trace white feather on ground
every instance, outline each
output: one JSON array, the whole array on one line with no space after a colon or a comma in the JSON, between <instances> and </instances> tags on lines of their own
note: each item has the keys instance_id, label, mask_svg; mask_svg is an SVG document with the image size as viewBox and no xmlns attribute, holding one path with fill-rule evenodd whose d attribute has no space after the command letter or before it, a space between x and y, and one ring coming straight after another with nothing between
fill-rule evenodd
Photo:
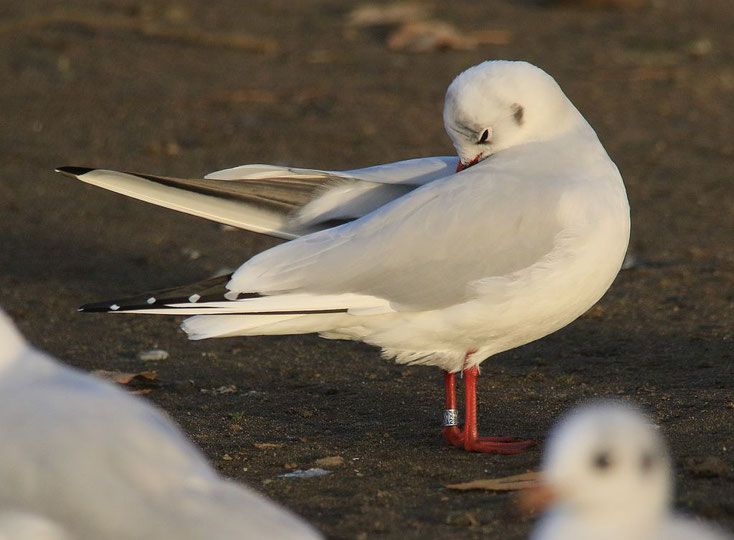
<instances>
[{"instance_id":1,"label":"white feather on ground","mask_svg":"<svg viewBox=\"0 0 734 540\"><path fill-rule=\"evenodd\" d=\"M0 432L4 435L0 450L0 508L36 514L55 523L68 539L91 540L192 540L264 538L311 539L320 538L318 533L294 515L251 490L220 477L201 454L163 413L145 402L95 378L65 366L27 344L4 313L0 312Z\"/></svg>"},{"instance_id":2,"label":"white feather on ground","mask_svg":"<svg viewBox=\"0 0 734 540\"><path fill-rule=\"evenodd\" d=\"M543 459L543 474L547 488L555 502L542 518L531 536L533 540L733 540L730 536L702 522L674 514L671 510L673 479L672 465L666 444L657 426L637 409L621 402L601 401L575 409L552 430Z\"/></svg>"}]
</instances>

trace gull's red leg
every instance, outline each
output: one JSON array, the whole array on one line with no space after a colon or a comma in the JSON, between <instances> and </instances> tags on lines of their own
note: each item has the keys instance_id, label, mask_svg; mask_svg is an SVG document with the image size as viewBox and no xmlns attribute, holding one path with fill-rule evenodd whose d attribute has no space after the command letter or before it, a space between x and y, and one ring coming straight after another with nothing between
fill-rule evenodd
<instances>
[{"instance_id":1,"label":"gull's red leg","mask_svg":"<svg viewBox=\"0 0 734 540\"><path fill-rule=\"evenodd\" d=\"M533 441L521 440L511 437L479 437L477 425L476 380L479 374L479 367L475 366L464 370L465 392L465 422L463 431L458 429L458 411L456 411L455 374L444 373L446 409L445 413L443 434L448 444L462 448L467 451L504 454L515 454L522 453L537 443ZM467 353L467 360L473 351Z\"/></svg>"},{"instance_id":2,"label":"gull's red leg","mask_svg":"<svg viewBox=\"0 0 734 540\"><path fill-rule=\"evenodd\" d=\"M457 406L455 382L455 374L444 370L445 409L444 410L444 426L442 432L448 444L458 446L460 441L461 433L458 426L459 414Z\"/></svg>"},{"instance_id":3,"label":"gull's red leg","mask_svg":"<svg viewBox=\"0 0 734 540\"><path fill-rule=\"evenodd\" d=\"M523 453L526 449L536 445L534 441L516 439L512 437L479 437L477 425L476 380L479 374L479 368L475 366L464 370L465 390L465 423L463 433L463 448L468 451L503 454L516 454Z\"/></svg>"}]
</instances>

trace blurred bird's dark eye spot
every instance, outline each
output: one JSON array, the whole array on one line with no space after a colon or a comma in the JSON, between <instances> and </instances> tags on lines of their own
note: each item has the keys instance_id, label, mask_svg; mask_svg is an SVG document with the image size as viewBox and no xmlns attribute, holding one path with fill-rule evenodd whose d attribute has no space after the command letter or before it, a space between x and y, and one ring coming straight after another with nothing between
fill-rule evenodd
<instances>
[{"instance_id":1,"label":"blurred bird's dark eye spot","mask_svg":"<svg viewBox=\"0 0 734 540\"><path fill-rule=\"evenodd\" d=\"M596 470L603 471L608 470L612 465L611 458L608 452L598 452L593 458L593 466Z\"/></svg>"},{"instance_id":2,"label":"blurred bird's dark eye spot","mask_svg":"<svg viewBox=\"0 0 734 540\"><path fill-rule=\"evenodd\" d=\"M478 144L482 144L486 143L489 136L489 130L487 129L485 129L482 134L478 142Z\"/></svg>"},{"instance_id":3,"label":"blurred bird's dark eye spot","mask_svg":"<svg viewBox=\"0 0 734 540\"><path fill-rule=\"evenodd\" d=\"M640 464L641 466L641 470L645 473L649 472L653 468L655 464L655 456L649 452L645 452L642 456Z\"/></svg>"},{"instance_id":4,"label":"blurred bird's dark eye spot","mask_svg":"<svg viewBox=\"0 0 734 540\"><path fill-rule=\"evenodd\" d=\"M515 121L518 125L522 125L524 118L524 109L521 105L517 103L513 105L513 117Z\"/></svg>"}]
</instances>

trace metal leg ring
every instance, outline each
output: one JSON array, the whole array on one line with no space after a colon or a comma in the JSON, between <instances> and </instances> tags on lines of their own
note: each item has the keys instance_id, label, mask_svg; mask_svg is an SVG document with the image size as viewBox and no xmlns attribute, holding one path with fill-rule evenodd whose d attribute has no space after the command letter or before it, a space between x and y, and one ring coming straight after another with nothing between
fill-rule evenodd
<instances>
[{"instance_id":1,"label":"metal leg ring","mask_svg":"<svg viewBox=\"0 0 734 540\"><path fill-rule=\"evenodd\" d=\"M458 409L444 409L444 418L443 423L444 427L458 426L459 420L459 413Z\"/></svg>"}]
</instances>

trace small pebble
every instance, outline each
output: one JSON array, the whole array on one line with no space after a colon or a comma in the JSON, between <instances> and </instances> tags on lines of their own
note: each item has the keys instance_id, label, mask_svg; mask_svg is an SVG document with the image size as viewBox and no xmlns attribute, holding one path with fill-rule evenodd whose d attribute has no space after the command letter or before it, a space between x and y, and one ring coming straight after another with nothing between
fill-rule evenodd
<instances>
[{"instance_id":1,"label":"small pebble","mask_svg":"<svg viewBox=\"0 0 734 540\"><path fill-rule=\"evenodd\" d=\"M193 248L189 247L186 247L181 249L181 253L186 256L191 260L196 260L200 258L202 254L197 250Z\"/></svg>"},{"instance_id":2,"label":"small pebble","mask_svg":"<svg viewBox=\"0 0 734 540\"><path fill-rule=\"evenodd\" d=\"M279 475L277 476L284 478L308 478L329 475L327 474L331 474L331 471L320 468L309 468L311 469L304 470L298 469L294 471L287 473Z\"/></svg>"},{"instance_id":3,"label":"small pebble","mask_svg":"<svg viewBox=\"0 0 734 540\"><path fill-rule=\"evenodd\" d=\"M210 389L203 389L205 388L200 389L200 392L206 394L218 395L234 393L238 390L236 385L224 385L222 386Z\"/></svg>"},{"instance_id":4,"label":"small pebble","mask_svg":"<svg viewBox=\"0 0 734 540\"><path fill-rule=\"evenodd\" d=\"M711 39L705 38L695 40L688 45L688 50L690 54L694 56L699 57L705 56L711 53L714 49L714 45Z\"/></svg>"},{"instance_id":5,"label":"small pebble","mask_svg":"<svg viewBox=\"0 0 734 540\"><path fill-rule=\"evenodd\" d=\"M445 522L449 525L460 527L473 527L479 525L479 520L472 514L468 512L453 512L448 515Z\"/></svg>"},{"instance_id":6,"label":"small pebble","mask_svg":"<svg viewBox=\"0 0 734 540\"><path fill-rule=\"evenodd\" d=\"M160 349L151 349L153 350L142 351L137 354L137 358L142 361L158 361L165 360L169 358L169 354L167 351Z\"/></svg>"},{"instance_id":7,"label":"small pebble","mask_svg":"<svg viewBox=\"0 0 734 540\"><path fill-rule=\"evenodd\" d=\"M344 465L345 459L341 456L331 456L318 459L313 463L318 467L327 468L333 468L338 467Z\"/></svg>"}]
</instances>

